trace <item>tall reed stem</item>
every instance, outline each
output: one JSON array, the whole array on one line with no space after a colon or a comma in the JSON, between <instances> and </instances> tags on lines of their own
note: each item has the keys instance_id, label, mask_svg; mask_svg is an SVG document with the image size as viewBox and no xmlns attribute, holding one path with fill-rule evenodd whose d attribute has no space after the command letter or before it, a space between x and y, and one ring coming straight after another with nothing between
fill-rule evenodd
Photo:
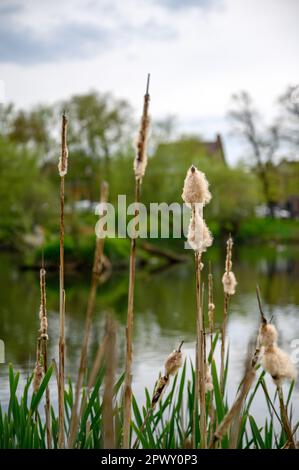
<instances>
[{"instance_id":1,"label":"tall reed stem","mask_svg":"<svg viewBox=\"0 0 299 470\"><path fill-rule=\"evenodd\" d=\"M83 383L84 375L86 368L88 346L92 323L92 321L95 305L96 297L98 286L104 247L104 238L103 234L97 234L97 235L92 272L91 285L88 299L85 324L84 335L81 349L80 362L75 391L75 398L71 416L70 430L68 442L69 448L73 447L76 437L78 425L78 409L80 397L80 393ZM108 201L108 183L103 182L101 186L101 192L100 201L103 205Z\"/></svg>"},{"instance_id":2,"label":"tall reed stem","mask_svg":"<svg viewBox=\"0 0 299 470\"><path fill-rule=\"evenodd\" d=\"M107 341L105 353L105 371L106 369L103 400L103 437L104 449L115 449L115 430L114 423L113 400L113 391L115 379L116 359L116 326L114 321L110 318L107 319Z\"/></svg>"},{"instance_id":3,"label":"tall reed stem","mask_svg":"<svg viewBox=\"0 0 299 470\"><path fill-rule=\"evenodd\" d=\"M215 326L214 312L215 308L214 302L213 287L213 276L211 267L211 263L209 262L208 286L208 317L209 321L210 339L211 359L211 363L213 359L213 334Z\"/></svg>"},{"instance_id":4,"label":"tall reed stem","mask_svg":"<svg viewBox=\"0 0 299 470\"><path fill-rule=\"evenodd\" d=\"M218 425L217 429L212 437L209 448L214 448L219 441L228 433L231 426L235 418L239 416L244 402L256 376L255 371L255 367L256 363L252 361L249 355L248 356L246 362L245 372L242 380L240 385L238 394L234 402L229 410L226 414L223 419ZM229 446L234 448L237 442L239 431L238 426L234 431L235 434L232 441Z\"/></svg>"},{"instance_id":5,"label":"tall reed stem","mask_svg":"<svg viewBox=\"0 0 299 470\"><path fill-rule=\"evenodd\" d=\"M67 118L65 113L63 113L62 120L61 145L61 160L62 166L60 174L60 255L59 283L60 287L60 325L59 348L59 374L58 391L59 413L59 424L58 445L61 449L65 447L64 418L64 388L65 366L65 301L64 278L64 241L65 229L64 212L65 190L65 176L67 169Z\"/></svg>"},{"instance_id":6,"label":"tall reed stem","mask_svg":"<svg viewBox=\"0 0 299 470\"><path fill-rule=\"evenodd\" d=\"M220 387L223 392L224 386L224 382L225 360L225 356L226 334L228 317L229 297L230 297L228 293L224 293L224 305L223 316L223 320L221 328L221 354L220 383Z\"/></svg>"},{"instance_id":7,"label":"tall reed stem","mask_svg":"<svg viewBox=\"0 0 299 470\"><path fill-rule=\"evenodd\" d=\"M126 357L125 372L124 395L123 448L127 449L130 445L131 408L132 406L132 373L133 351L132 345L133 339L134 296L136 257L136 232L132 234L130 254L129 282L127 320L126 331ZM143 110L137 145L137 150L134 164L135 178L135 219L139 213L138 206L140 199L141 186L146 164L146 143L149 121L148 112L150 96L149 93L149 83L150 75L148 75L147 81L146 92L144 98Z\"/></svg>"},{"instance_id":8,"label":"tall reed stem","mask_svg":"<svg viewBox=\"0 0 299 470\"><path fill-rule=\"evenodd\" d=\"M225 351L226 334L228 317L228 310L230 297L235 294L235 291L237 283L234 273L232 271L232 256L233 240L230 234L227 243L226 256L225 267L225 271L222 280L224 291L224 313L222 325L221 344L221 358L220 381L220 385L222 392L224 391Z\"/></svg>"},{"instance_id":9,"label":"tall reed stem","mask_svg":"<svg viewBox=\"0 0 299 470\"><path fill-rule=\"evenodd\" d=\"M205 347L204 326L203 311L201 297L201 254L196 250L195 255L196 283L196 292L197 314L197 363L198 365L196 371L196 385L197 390L195 392L196 406L198 402L198 395L199 393L200 411L200 447L205 449L207 445L206 436L206 413L205 390Z\"/></svg>"},{"instance_id":10,"label":"tall reed stem","mask_svg":"<svg viewBox=\"0 0 299 470\"><path fill-rule=\"evenodd\" d=\"M294 437L294 436L291 425L289 419L286 407L284 400L283 393L281 385L277 385L277 390L279 399L280 407L281 421L283 425L284 430L288 440L289 446L289 448L295 449L296 447L296 443Z\"/></svg>"},{"instance_id":11,"label":"tall reed stem","mask_svg":"<svg viewBox=\"0 0 299 470\"><path fill-rule=\"evenodd\" d=\"M136 259L136 237L134 236L131 240L130 263L129 280L128 303L126 335L126 360L125 375L124 398L124 425L123 448L129 448L130 436L131 408L132 400L132 370L133 352L132 348L133 334L133 322L134 300L135 277ZM140 180L136 180L135 189L135 203L138 204L140 200ZM135 218L138 214L138 210L136 207L135 212Z\"/></svg>"},{"instance_id":12,"label":"tall reed stem","mask_svg":"<svg viewBox=\"0 0 299 470\"><path fill-rule=\"evenodd\" d=\"M47 326L46 296L46 271L44 268L44 261L42 264L42 268L40 271L40 281L41 303L40 313L41 325L41 351L43 358L44 375L46 374L48 369L48 358L47 345L48 341ZM46 430L47 442L47 446L49 450L52 445L51 421L50 414L50 391L47 385L45 397L46 397L45 408Z\"/></svg>"}]
</instances>

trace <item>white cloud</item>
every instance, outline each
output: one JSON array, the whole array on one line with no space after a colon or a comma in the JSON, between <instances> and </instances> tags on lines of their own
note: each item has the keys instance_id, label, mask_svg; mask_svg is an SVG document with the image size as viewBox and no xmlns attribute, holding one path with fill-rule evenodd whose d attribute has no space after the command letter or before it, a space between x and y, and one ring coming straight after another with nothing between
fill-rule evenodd
<instances>
[{"instance_id":1,"label":"white cloud","mask_svg":"<svg viewBox=\"0 0 299 470\"><path fill-rule=\"evenodd\" d=\"M297 23L299 9L297 0L252 0L248 3L237 0L225 0L212 3L211 8L204 8L209 2L198 2L198 8L194 7L195 1L191 0L188 7L170 8L168 0L163 3L153 0L95 1L91 0L59 1L55 0L42 2L31 0L19 2L25 10L13 13L13 21L48 40L55 31L60 31L63 25L81 24L82 28L77 41L85 42L84 27L90 25L91 31L101 30L109 32L98 44L96 33L84 56L84 47L76 55L76 47L72 47L60 57L59 48L68 47L56 37L57 58L32 64L2 63L1 77L5 81L7 99L26 106L39 101L49 102L66 97L73 93L83 93L92 88L102 91L112 91L115 95L127 98L139 113L147 72L151 72L152 115L159 118L168 114L177 115L184 130L194 130L198 122L198 132L202 134L200 122L204 123L205 132L211 136L220 130L228 137L228 128L225 118L232 93L242 89L248 90L263 113L269 118L273 114L276 97L290 84L299 82L299 71L297 57L298 30Z\"/></svg>"}]
</instances>

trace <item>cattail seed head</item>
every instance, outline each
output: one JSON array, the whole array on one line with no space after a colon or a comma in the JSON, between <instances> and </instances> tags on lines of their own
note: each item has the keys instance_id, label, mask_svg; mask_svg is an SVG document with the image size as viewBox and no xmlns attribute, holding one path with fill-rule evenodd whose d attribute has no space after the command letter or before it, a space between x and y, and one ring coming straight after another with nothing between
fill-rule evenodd
<instances>
[{"instance_id":1,"label":"cattail seed head","mask_svg":"<svg viewBox=\"0 0 299 470\"><path fill-rule=\"evenodd\" d=\"M181 351L177 350L175 350L170 354L166 360L164 367L165 367L165 375L167 376L174 375L176 374L183 363L183 355Z\"/></svg>"},{"instance_id":2,"label":"cattail seed head","mask_svg":"<svg viewBox=\"0 0 299 470\"><path fill-rule=\"evenodd\" d=\"M203 242L203 220L196 209L193 209L189 225L187 239L189 244L193 250L202 252Z\"/></svg>"},{"instance_id":3,"label":"cattail seed head","mask_svg":"<svg viewBox=\"0 0 299 470\"><path fill-rule=\"evenodd\" d=\"M203 224L203 251L206 251L207 248L211 246L213 242L213 238L211 233L204 219Z\"/></svg>"},{"instance_id":4,"label":"cattail seed head","mask_svg":"<svg viewBox=\"0 0 299 470\"><path fill-rule=\"evenodd\" d=\"M226 259L225 269L226 271L227 272L231 271L232 267L232 256L233 240L231 236L230 235L227 241Z\"/></svg>"},{"instance_id":5,"label":"cattail seed head","mask_svg":"<svg viewBox=\"0 0 299 470\"><path fill-rule=\"evenodd\" d=\"M228 295L234 295L237 284L236 278L233 272L232 271L232 254L233 240L231 236L230 235L227 241L226 257L225 266L225 272L222 278L222 282L224 290L224 293Z\"/></svg>"},{"instance_id":6,"label":"cattail seed head","mask_svg":"<svg viewBox=\"0 0 299 470\"><path fill-rule=\"evenodd\" d=\"M204 173L199 171L193 164L188 171L185 180L183 189L182 198L186 205L190 207L191 204L200 203L204 205L210 202L211 198L211 194L209 191L209 184Z\"/></svg>"},{"instance_id":7,"label":"cattail seed head","mask_svg":"<svg viewBox=\"0 0 299 470\"><path fill-rule=\"evenodd\" d=\"M205 391L212 391L213 389L213 385L212 378L208 364L206 364L205 367Z\"/></svg>"},{"instance_id":8,"label":"cattail seed head","mask_svg":"<svg viewBox=\"0 0 299 470\"><path fill-rule=\"evenodd\" d=\"M201 253L206 251L206 249L212 245L213 239L211 234L204 220L199 213L196 207L193 207L192 213L189 225L187 238L188 242L192 249Z\"/></svg>"},{"instance_id":9,"label":"cattail seed head","mask_svg":"<svg viewBox=\"0 0 299 470\"><path fill-rule=\"evenodd\" d=\"M153 408L162 397L167 386L169 382L169 376L163 376L161 377L160 377L156 385L152 400L151 404Z\"/></svg>"},{"instance_id":10,"label":"cattail seed head","mask_svg":"<svg viewBox=\"0 0 299 470\"><path fill-rule=\"evenodd\" d=\"M134 163L134 170L136 180L141 180L144 176L147 164L147 141L149 132L150 120L148 113L149 108L150 96L148 92L149 82L149 75L148 77L147 88L146 93L144 97L144 101L143 110L139 132L137 140L135 144L136 149L136 153Z\"/></svg>"},{"instance_id":11,"label":"cattail seed head","mask_svg":"<svg viewBox=\"0 0 299 470\"><path fill-rule=\"evenodd\" d=\"M40 269L40 288L41 298L39 314L40 323L40 327L39 331L41 339L48 340L48 323L46 307L46 272L44 268Z\"/></svg>"},{"instance_id":12,"label":"cattail seed head","mask_svg":"<svg viewBox=\"0 0 299 470\"><path fill-rule=\"evenodd\" d=\"M260 327L259 334L259 339L260 345L264 347L268 347L273 345L276 344L278 337L278 333L274 325L269 323L266 324L262 323Z\"/></svg>"},{"instance_id":13,"label":"cattail seed head","mask_svg":"<svg viewBox=\"0 0 299 470\"><path fill-rule=\"evenodd\" d=\"M37 392L40 386L43 376L43 366L38 362L35 367L34 371L33 386L34 392Z\"/></svg>"},{"instance_id":14,"label":"cattail seed head","mask_svg":"<svg viewBox=\"0 0 299 470\"><path fill-rule=\"evenodd\" d=\"M237 284L237 282L234 273L231 271L227 272L225 272L222 278L222 282L224 290L225 293L229 295L234 295Z\"/></svg>"},{"instance_id":15,"label":"cattail seed head","mask_svg":"<svg viewBox=\"0 0 299 470\"><path fill-rule=\"evenodd\" d=\"M290 356L286 352L279 348L276 344L273 344L267 347L266 346L262 359L262 364L265 370L271 375L274 382L279 385L285 380L293 380L297 377L297 372L294 365L291 360Z\"/></svg>"},{"instance_id":16,"label":"cattail seed head","mask_svg":"<svg viewBox=\"0 0 299 470\"><path fill-rule=\"evenodd\" d=\"M63 113L62 118L61 140L61 154L59 159L58 168L60 177L64 177L67 173L68 165L68 158L67 137L67 130L68 120L65 113Z\"/></svg>"},{"instance_id":17,"label":"cattail seed head","mask_svg":"<svg viewBox=\"0 0 299 470\"><path fill-rule=\"evenodd\" d=\"M211 332L214 330L214 318L215 304L211 302L209 302L208 307L208 314L209 324Z\"/></svg>"}]
</instances>

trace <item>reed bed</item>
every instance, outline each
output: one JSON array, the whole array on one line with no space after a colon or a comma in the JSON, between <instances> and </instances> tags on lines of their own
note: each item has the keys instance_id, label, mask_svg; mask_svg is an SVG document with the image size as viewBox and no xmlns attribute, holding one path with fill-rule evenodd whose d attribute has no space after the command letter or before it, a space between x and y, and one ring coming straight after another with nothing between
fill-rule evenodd
<instances>
[{"instance_id":1,"label":"reed bed","mask_svg":"<svg viewBox=\"0 0 299 470\"><path fill-rule=\"evenodd\" d=\"M61 153L58 166L60 181L60 256L59 279L59 283L60 305L59 309L60 315L60 325L59 348L59 364L58 387L59 411L59 447L64 449L65 445L64 422L64 394L65 372L65 300L64 277L64 248L65 226L64 207L65 209L65 178L68 168L67 128L68 122L65 112L63 111L61 129Z\"/></svg>"},{"instance_id":2,"label":"reed bed","mask_svg":"<svg viewBox=\"0 0 299 470\"><path fill-rule=\"evenodd\" d=\"M213 359L211 363L215 402L215 420L208 419L207 434L211 436L209 446L223 449L232 448L247 449L254 448L258 449L271 448L283 449L289 447L289 439L273 409L279 409L278 396L272 398L265 392L265 403L269 410L269 415L262 425L258 424L250 410L258 390L267 390L264 371L259 368L256 372L258 376L254 387L250 388L248 378L241 380L239 395L230 407L224 398L220 388L220 373ZM158 387L153 385L153 391L145 390L145 402L141 408L132 394L133 409L132 423L135 447L147 449L183 449L191 446L195 383L195 374L193 366L189 361L185 360L180 371L174 377L172 383L165 388L162 396L153 408L153 400ZM42 405L45 399L45 391L51 380L55 381L53 374L53 365L51 365L42 380L39 390L31 394L33 375L29 378L21 394L18 388L20 374L9 367L10 399L8 410L4 411L0 408L0 448L48 448L46 427L42 410ZM124 374L120 375L114 384L111 374L105 383L104 362L98 373L97 378L84 405L78 428L76 439L76 448L88 449L105 447L112 437L106 434L107 422L111 422L111 403L112 401L114 423L113 440L115 447L120 447L122 443L123 390ZM70 379L65 394L66 436L70 430L70 417L73 405L74 387ZM58 448L58 418L55 408L51 405L52 448ZM232 419L237 413L239 418L235 446L231 444L233 435ZM287 395L286 405L289 413L293 390L293 383L291 383ZM291 422L291 428L294 437L299 424ZM196 437L195 447L200 447L200 433ZM113 384L113 390L111 399L111 385ZM104 399L108 402L104 405Z\"/></svg>"},{"instance_id":3,"label":"reed bed","mask_svg":"<svg viewBox=\"0 0 299 470\"><path fill-rule=\"evenodd\" d=\"M237 282L232 269L232 237L228 239L224 274L222 280L224 295L224 313L221 327L215 324L215 307L213 295L214 279L210 265L208 276L208 305L205 309L202 274L205 253L214 240L203 217L204 206L211 200L208 182L204 174L193 165L187 171L182 197L191 210L188 243L194 254L196 309L194 316L195 362L184 358L183 343L166 358L163 372L149 390L145 389L145 399L142 407L137 401L132 390L133 341L136 238L133 233L131 241L126 338L125 370L121 374L118 368L117 325L113 318L108 318L92 364L88 369L88 348L104 250L104 240L101 235L96 241L90 292L87 306L85 330L83 335L78 376L74 385L70 379L65 384L65 300L64 277L64 179L67 173L68 158L67 139L67 120L65 112L62 117L61 138L61 154L59 162L60 188L60 246L59 293L60 299L59 366L53 361L48 364L48 324L46 304L46 273L43 262L40 272L40 327L37 340L36 365L23 390L19 390L20 372L15 372L12 365L8 367L10 400L6 411L0 406L0 448L19 448L54 449L67 447L87 449L100 448L142 448L147 449L222 448L259 449L270 448L285 449L297 447L296 435L299 423L293 423L290 411L296 371L287 353L278 346L278 333L276 327L264 315L260 293L257 287L257 318L259 325L256 336L248 348L244 369L235 397L228 397L227 382L229 363L226 345L229 301L235 292ZM146 146L149 126L149 76L148 78L134 164L136 216L140 199L141 186L147 162ZM263 394L269 414L261 426L251 413L251 408L258 391ZM50 388L55 382L55 374L58 391L58 409L50 399ZM267 387L266 374L270 375L276 386L276 393L272 398ZM107 202L108 187L103 183L100 202ZM283 393L282 384L286 380L290 381L287 397ZM206 331L207 320L209 325L209 348L207 348ZM220 352L219 368L215 356L219 346Z\"/></svg>"}]
</instances>

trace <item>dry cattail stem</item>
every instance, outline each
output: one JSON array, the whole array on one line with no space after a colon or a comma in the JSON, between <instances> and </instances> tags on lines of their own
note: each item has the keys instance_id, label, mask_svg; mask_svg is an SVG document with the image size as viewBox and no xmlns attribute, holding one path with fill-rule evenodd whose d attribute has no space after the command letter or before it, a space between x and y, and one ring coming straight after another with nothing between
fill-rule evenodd
<instances>
[{"instance_id":1,"label":"dry cattail stem","mask_svg":"<svg viewBox=\"0 0 299 470\"><path fill-rule=\"evenodd\" d=\"M136 252L136 234L133 234L131 241L130 257L129 278L128 303L126 333L126 355L125 372L124 395L124 413L123 444L123 448L129 448L130 442L131 411L132 403L132 373L133 351L132 347L133 337L134 298L135 278ZM149 122L148 113L150 97L149 92L149 80L150 76L148 76L142 116L137 147L137 151L134 163L135 181L135 217L139 216L138 205L140 201L140 197L141 185L145 170L147 161L146 150L146 143L148 134Z\"/></svg>"},{"instance_id":2,"label":"dry cattail stem","mask_svg":"<svg viewBox=\"0 0 299 470\"><path fill-rule=\"evenodd\" d=\"M44 371L43 369L41 353L41 341L40 337L38 337L37 344L36 359L36 363L34 371L33 382L33 389L35 393L37 392L40 386L43 376Z\"/></svg>"},{"instance_id":3,"label":"dry cattail stem","mask_svg":"<svg viewBox=\"0 0 299 470\"><path fill-rule=\"evenodd\" d=\"M203 218L203 207L210 201L211 197L209 190L209 184L204 173L200 172L193 164L188 171L184 183L182 198L187 206L191 208L191 217L188 232L188 242L190 246L194 251L195 257L196 287L196 302L197 306L196 329L197 335L195 356L196 360L195 389L195 399L193 419L192 443L194 448L196 445L195 439L196 431L195 427L198 404L200 400L200 423L201 447L205 448L207 444L206 439L206 405L205 401L206 385L206 377L207 369L205 365L206 352L205 351L205 337L203 311L201 297L201 271L203 267L201 260L202 254L211 245L213 240L209 230Z\"/></svg>"},{"instance_id":4,"label":"dry cattail stem","mask_svg":"<svg viewBox=\"0 0 299 470\"><path fill-rule=\"evenodd\" d=\"M253 359L252 350L251 344L249 344L247 357L245 364L245 372L241 382L237 396L233 404L223 419L219 424L214 434L211 439L209 448L214 448L217 444L228 432L234 421L236 425L233 430L232 434L230 441L230 447L235 448L237 441L239 433L239 424L238 419L240 415L243 404L252 385L255 379L256 375L256 368L255 370L256 363Z\"/></svg>"},{"instance_id":5,"label":"dry cattail stem","mask_svg":"<svg viewBox=\"0 0 299 470\"><path fill-rule=\"evenodd\" d=\"M179 370L183 363L183 355L181 351L182 346L185 341L182 341L178 349L173 351L167 358L164 365L165 374L159 378L156 384L152 399L151 404L146 414L142 425L139 432L143 433L148 420L150 416L154 410L157 404L161 399L170 380L170 376L174 376ZM139 443L139 439L137 436L133 446L133 450L137 448Z\"/></svg>"},{"instance_id":6,"label":"dry cattail stem","mask_svg":"<svg viewBox=\"0 0 299 470\"><path fill-rule=\"evenodd\" d=\"M146 90L144 97L144 101L140 127L137 141L136 146L136 154L134 162L134 168L135 178L138 180L142 180L143 176L144 176L147 164L147 142L150 122L149 113L148 115L150 98L149 92L150 74L148 74Z\"/></svg>"},{"instance_id":7,"label":"dry cattail stem","mask_svg":"<svg viewBox=\"0 0 299 470\"><path fill-rule=\"evenodd\" d=\"M39 317L40 317L40 330L41 348L41 352L43 359L43 366L44 372L46 375L48 368L48 354L47 350L48 334L48 325L46 305L46 271L44 268L44 260L42 263L42 267L40 271L40 291L41 297ZM51 448L52 442L51 426L50 411L50 391L48 385L46 389L46 393L45 414L46 422L47 444L48 448Z\"/></svg>"},{"instance_id":8,"label":"dry cattail stem","mask_svg":"<svg viewBox=\"0 0 299 470\"><path fill-rule=\"evenodd\" d=\"M65 366L65 302L64 279L64 235L65 231L64 212L65 187L64 183L64 179L67 173L68 158L67 139L67 126L68 122L65 111L62 116L61 141L61 153L58 167L60 178L60 239L60 288L60 325L59 348L59 374L58 391L59 413L59 425L58 444L59 448L65 448L64 420L64 388Z\"/></svg>"},{"instance_id":9,"label":"dry cattail stem","mask_svg":"<svg viewBox=\"0 0 299 470\"><path fill-rule=\"evenodd\" d=\"M116 359L116 323L110 318L107 319L107 338L105 354L105 380L103 398L103 443L105 449L115 449L115 442L113 402L113 391L115 379Z\"/></svg>"},{"instance_id":10,"label":"dry cattail stem","mask_svg":"<svg viewBox=\"0 0 299 470\"><path fill-rule=\"evenodd\" d=\"M206 408L205 395L206 391L205 386L205 377L206 373L205 360L206 355L205 350L204 320L201 298L201 293L200 284L202 264L201 261L201 254L195 251L196 286L197 312L197 352L196 350L198 368L197 371L197 380L195 380L195 385L199 391L195 390L196 403L198 403L198 394L199 392L200 412L200 433L201 437L200 444L201 448L206 448L207 443L206 440ZM196 406L194 408L196 411Z\"/></svg>"},{"instance_id":11,"label":"dry cattail stem","mask_svg":"<svg viewBox=\"0 0 299 470\"><path fill-rule=\"evenodd\" d=\"M222 391L224 386L224 379L225 357L225 349L226 335L228 316L228 311L230 296L234 295L237 283L234 273L232 271L232 256L233 240L230 235L227 241L227 246L225 266L225 271L223 275L222 280L224 292L224 313L222 325L221 344L221 357L220 380L220 384Z\"/></svg>"},{"instance_id":12,"label":"dry cattail stem","mask_svg":"<svg viewBox=\"0 0 299 470\"><path fill-rule=\"evenodd\" d=\"M291 360L290 356L277 345L278 333L274 325L268 323L262 308L261 296L258 285L256 290L261 319L255 355L258 361L261 357L261 360L264 370L269 373L277 387L278 397L279 397L281 420L285 433L288 438L289 448L296 448L296 444L289 419L286 406L284 402L283 394L281 386L284 380L296 380L297 372L294 365Z\"/></svg>"},{"instance_id":13,"label":"dry cattail stem","mask_svg":"<svg viewBox=\"0 0 299 470\"><path fill-rule=\"evenodd\" d=\"M100 369L103 363L105 351L106 349L108 338L106 333L102 341L99 345L91 370L88 381L86 392L82 397L78 418L78 422L79 422L86 405L87 399L89 395L90 391L94 386Z\"/></svg>"},{"instance_id":14,"label":"dry cattail stem","mask_svg":"<svg viewBox=\"0 0 299 470\"><path fill-rule=\"evenodd\" d=\"M71 416L69 439L68 440L68 445L71 449L74 444L76 437L78 425L78 409L80 397L80 393L83 383L84 373L86 368L88 345L92 323L92 319L94 311L97 291L99 280L99 276L101 269L105 239L103 234L98 234L96 242L92 272L91 286L90 288L87 306L85 325L84 335L81 350L80 361L75 393L75 398ZM108 183L103 182L101 186L101 191L100 202L103 204L107 203L109 188Z\"/></svg>"},{"instance_id":15,"label":"dry cattail stem","mask_svg":"<svg viewBox=\"0 0 299 470\"><path fill-rule=\"evenodd\" d=\"M213 355L213 334L215 326L215 322L214 315L215 308L213 290L213 276L211 268L211 263L209 263L208 287L208 315L209 323L210 337L211 357L211 361L212 363Z\"/></svg>"}]
</instances>

